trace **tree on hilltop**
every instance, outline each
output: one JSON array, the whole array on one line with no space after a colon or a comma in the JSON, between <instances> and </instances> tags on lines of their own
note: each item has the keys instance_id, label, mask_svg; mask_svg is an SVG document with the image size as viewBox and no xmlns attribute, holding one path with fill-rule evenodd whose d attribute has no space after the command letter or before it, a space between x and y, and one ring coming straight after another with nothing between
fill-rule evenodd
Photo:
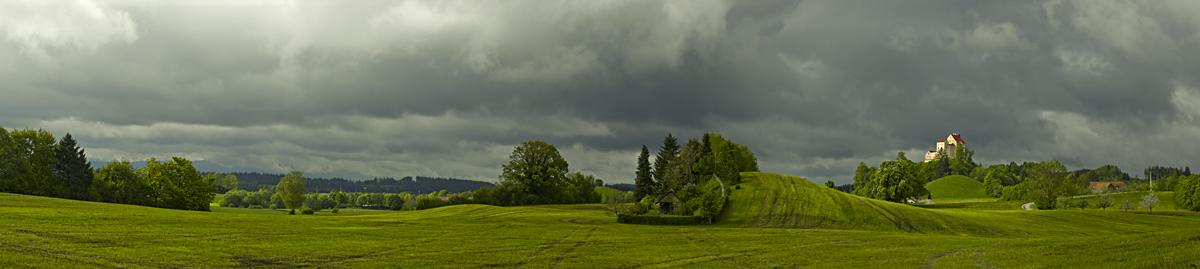
<instances>
[{"instance_id":1,"label":"tree on hilltop","mask_svg":"<svg viewBox=\"0 0 1200 269\"><path fill-rule=\"evenodd\" d=\"M929 194L928 190L924 186L927 182L925 172L919 169L910 161L904 158L903 152L899 152L896 160L883 162L872 179L873 190L871 198L899 203L905 203L908 198L920 197Z\"/></svg>"}]
</instances>

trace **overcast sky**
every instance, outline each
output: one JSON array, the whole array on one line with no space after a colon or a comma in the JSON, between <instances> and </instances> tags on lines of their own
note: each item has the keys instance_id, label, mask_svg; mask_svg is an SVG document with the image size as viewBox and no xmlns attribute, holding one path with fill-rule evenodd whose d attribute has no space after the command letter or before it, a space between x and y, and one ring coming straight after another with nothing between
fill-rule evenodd
<instances>
[{"instance_id":1,"label":"overcast sky","mask_svg":"<svg viewBox=\"0 0 1200 269\"><path fill-rule=\"evenodd\" d=\"M764 171L848 184L859 161L873 166L906 150L910 159L921 159L940 137L959 132L983 164L1059 159L1072 170L1114 164L1136 176L1148 165L1191 166L1200 156L1200 1L702 1L134 1L0 1L0 127L43 128L57 136L72 133L90 158L105 160L179 156L231 167L283 173L291 170L364 179L374 177L433 176L495 181L515 144L537 139L556 145L573 170L593 174L609 183L632 183L638 151L643 144L656 151L666 133L691 139L711 130L752 148Z\"/></svg>"}]
</instances>

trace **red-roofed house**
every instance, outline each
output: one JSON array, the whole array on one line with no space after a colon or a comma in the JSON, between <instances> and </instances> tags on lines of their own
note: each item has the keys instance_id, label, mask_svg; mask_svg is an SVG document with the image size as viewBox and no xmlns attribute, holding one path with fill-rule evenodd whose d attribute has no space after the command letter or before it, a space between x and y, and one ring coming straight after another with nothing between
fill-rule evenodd
<instances>
[{"instance_id":1,"label":"red-roofed house","mask_svg":"<svg viewBox=\"0 0 1200 269\"><path fill-rule=\"evenodd\" d=\"M951 135L945 138L938 138L936 145L936 150L928 151L925 155L925 162L936 160L939 151L944 151L949 158L955 158L958 145L963 145L965 142L958 133L952 133Z\"/></svg>"},{"instance_id":2,"label":"red-roofed house","mask_svg":"<svg viewBox=\"0 0 1200 269\"><path fill-rule=\"evenodd\" d=\"M1101 193L1107 191L1122 191L1126 190L1126 186L1124 182L1114 181L1116 182L1089 182L1089 188L1092 193Z\"/></svg>"}]
</instances>

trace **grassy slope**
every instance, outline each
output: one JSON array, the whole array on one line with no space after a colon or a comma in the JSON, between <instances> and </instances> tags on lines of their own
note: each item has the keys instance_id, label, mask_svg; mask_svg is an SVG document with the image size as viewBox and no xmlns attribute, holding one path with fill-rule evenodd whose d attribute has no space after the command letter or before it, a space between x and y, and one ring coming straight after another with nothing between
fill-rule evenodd
<instances>
[{"instance_id":1,"label":"grassy slope","mask_svg":"<svg viewBox=\"0 0 1200 269\"><path fill-rule=\"evenodd\" d=\"M625 192L615 189L607 187L596 187L595 189L597 193L598 193L602 196L602 200L607 201L607 197L621 197L625 195Z\"/></svg>"},{"instance_id":2,"label":"grassy slope","mask_svg":"<svg viewBox=\"0 0 1200 269\"><path fill-rule=\"evenodd\" d=\"M742 174L743 178L741 189L733 193L718 223L740 227L823 228L851 230L884 231L897 231L924 234L949 234L994 237L1017 237L1040 236L1074 232L1081 229L1090 230L1094 234L1115 234L1141 232L1142 228L1156 225L1136 215L1129 214L1105 216L1090 215L1072 211L970 210L935 210L865 198L855 196L819 185L802 178L776 174L751 172ZM1114 222L1128 224L1112 226Z\"/></svg>"},{"instance_id":3,"label":"grassy slope","mask_svg":"<svg viewBox=\"0 0 1200 269\"><path fill-rule=\"evenodd\" d=\"M483 267L528 268L622 268L733 267L912 268L927 265L955 268L993 265L1000 268L1023 267L1179 267L1200 266L1191 254L1200 251L1200 231L1190 228L1200 224L1198 217L1149 215L1089 210L1029 212L1003 211L931 210L874 201L875 205L917 216L939 218L943 222L976 222L970 213L1003 214L1005 218L1048 224L1024 228L1030 233L1006 237L864 230L745 228L746 223L705 226L655 226L618 224L596 205L571 205L504 207L477 205L450 206L415 212L386 212L364 215L333 214L309 216L218 210L214 212L193 212L6 194L0 195L0 268L23 267L65 268L78 267L347 267L351 268L392 267L444 268ZM766 174L747 174L747 187L760 180L758 192L763 192L764 178L779 180L792 177ZM854 224L830 221L828 225L846 228ZM840 219L874 217L850 214ZM753 188L744 188L733 195L753 192ZM852 197L827 198L834 203ZM823 193L806 186L806 193Z\"/></svg>"},{"instance_id":4,"label":"grassy slope","mask_svg":"<svg viewBox=\"0 0 1200 269\"><path fill-rule=\"evenodd\" d=\"M929 190L935 202L944 199L959 199L982 198L993 198L986 195L982 184L968 177L959 175L952 175L935 180L931 182L927 183L925 187Z\"/></svg>"}]
</instances>

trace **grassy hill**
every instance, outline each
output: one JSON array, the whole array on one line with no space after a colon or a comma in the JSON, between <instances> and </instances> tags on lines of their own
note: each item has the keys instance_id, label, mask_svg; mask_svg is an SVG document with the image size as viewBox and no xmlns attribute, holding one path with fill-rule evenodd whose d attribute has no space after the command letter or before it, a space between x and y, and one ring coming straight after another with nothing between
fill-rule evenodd
<instances>
[{"instance_id":1,"label":"grassy hill","mask_svg":"<svg viewBox=\"0 0 1200 269\"><path fill-rule=\"evenodd\" d=\"M1118 234L1137 231L1128 226L1111 226L1114 222L1147 223L1138 216L1128 214L1102 217L1090 215L1073 215L1075 211L1024 211L1015 206L1010 210L946 210L930 209L855 196L814 183L802 178L777 174L749 172L742 173L743 181L732 195L717 223L739 227L806 228L902 232L922 234L949 234L994 237L1021 237L1051 235L1057 233L1074 233L1080 230L1088 230L1093 234ZM1012 202L996 202L1005 205L1016 205Z\"/></svg>"},{"instance_id":2,"label":"grassy hill","mask_svg":"<svg viewBox=\"0 0 1200 269\"><path fill-rule=\"evenodd\" d=\"M954 175L941 178L928 183L924 186L930 191L934 201L956 199L989 198L993 198L986 195L982 183L968 177L959 175Z\"/></svg>"},{"instance_id":3,"label":"grassy hill","mask_svg":"<svg viewBox=\"0 0 1200 269\"><path fill-rule=\"evenodd\" d=\"M418 268L615 268L744 267L898 268L1027 267L1051 268L1104 267L1142 267L1187 268L1200 266L1192 254L1200 251L1200 218L1193 216L1166 216L1094 210L1029 211L951 210L928 209L840 195L797 177L748 172L742 189L735 191L721 224L698 226L659 226L619 224L598 205L563 205L500 207L481 205L457 205L418 211L373 211L368 214L291 215L269 210L214 208L214 212L193 212L0 193L0 268L190 267L215 268L291 268L302 267L337 268L411 267ZM824 204L809 202L788 221L772 221L797 204L778 201L825 200ZM813 225L779 229L798 220ZM895 215L902 219L903 229L895 228ZM782 188L784 182L794 191Z\"/></svg>"},{"instance_id":4,"label":"grassy hill","mask_svg":"<svg viewBox=\"0 0 1200 269\"><path fill-rule=\"evenodd\" d=\"M602 202L604 202L611 197L624 197L631 196L631 194L623 191L608 187L595 187L596 192L600 194L602 198ZM636 202L634 201L627 201L630 202Z\"/></svg>"}]
</instances>

